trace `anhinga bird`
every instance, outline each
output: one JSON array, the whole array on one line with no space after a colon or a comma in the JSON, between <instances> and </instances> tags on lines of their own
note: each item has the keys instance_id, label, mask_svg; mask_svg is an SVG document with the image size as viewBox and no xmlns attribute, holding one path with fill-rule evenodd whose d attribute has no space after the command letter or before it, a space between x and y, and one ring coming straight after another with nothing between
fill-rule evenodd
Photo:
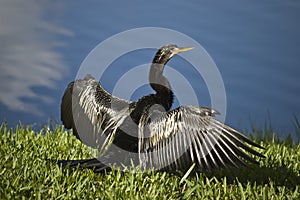
<instances>
[{"instance_id":1,"label":"anhinga bird","mask_svg":"<svg viewBox=\"0 0 300 200\"><path fill-rule=\"evenodd\" d=\"M136 102L127 101L111 95L101 86L99 82L89 75L82 79L71 82L68 86L63 96L61 106L61 119L66 129L72 129L75 136L87 145L99 150L101 157L83 160L62 160L57 162L65 166L69 164L72 167L78 165L100 171L110 167L115 164L128 166L132 163L144 169L158 169L168 171L187 170L194 164L197 171L202 171L246 165L246 162L258 163L250 154L261 157L265 157L251 148L248 144L260 148L261 146L253 142L239 132L215 119L214 115L219 113L215 110L207 107L191 106L182 106L170 111L173 101L173 94L168 80L163 74L165 64L177 53L189 50L192 48L180 48L175 45L165 45L158 50L152 62L149 75L149 82L155 93L143 97Z\"/></svg>"}]
</instances>

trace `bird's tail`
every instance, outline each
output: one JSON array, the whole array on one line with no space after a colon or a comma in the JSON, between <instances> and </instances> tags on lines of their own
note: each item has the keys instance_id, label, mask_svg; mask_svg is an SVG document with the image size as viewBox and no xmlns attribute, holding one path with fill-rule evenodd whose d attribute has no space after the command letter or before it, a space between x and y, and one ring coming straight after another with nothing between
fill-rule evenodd
<instances>
[{"instance_id":1,"label":"bird's tail","mask_svg":"<svg viewBox=\"0 0 300 200\"><path fill-rule=\"evenodd\" d=\"M58 165L62 166L64 168L70 166L68 167L72 168L79 166L81 168L93 169L95 173L96 172L103 172L111 169L110 168L110 167L102 163L96 158L92 158L92 159L73 160L60 160L56 161Z\"/></svg>"}]
</instances>

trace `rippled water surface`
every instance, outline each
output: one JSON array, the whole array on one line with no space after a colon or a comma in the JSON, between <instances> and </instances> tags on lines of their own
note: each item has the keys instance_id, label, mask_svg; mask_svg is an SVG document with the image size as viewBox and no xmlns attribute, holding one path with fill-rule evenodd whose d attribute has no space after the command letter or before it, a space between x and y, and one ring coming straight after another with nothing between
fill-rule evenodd
<instances>
[{"instance_id":1,"label":"rippled water surface","mask_svg":"<svg viewBox=\"0 0 300 200\"><path fill-rule=\"evenodd\" d=\"M296 139L293 122L295 116L299 118L300 86L299 82L300 72L300 31L299 27L300 11L300 1L269 1L261 2L257 1L241 2L237 1L215 2L200 1L180 2L166 1L162 2L156 1L139 3L138 1L109 2L83 1L78 2L70 1L37 1L30 0L23 3L15 0L5 0L0 2L0 64L1 70L0 101L1 119L6 119L11 126L21 121L26 124L33 123L37 126L44 124L50 117L60 123L59 108L60 100L65 87L75 77L80 65L89 52L98 44L114 34L134 28L145 27L160 27L167 28L181 32L192 38L204 47L216 64L222 76L226 91L227 103L226 123L241 130L249 129L252 123L257 127L262 128L268 119L277 133L293 133ZM145 49L124 55L115 61L100 80L105 88L111 92L114 88L115 84L124 73L136 66L149 63L155 53L155 49ZM185 61L178 56L170 61L170 66L181 71L189 81L194 89L201 104L210 106L210 97L205 83L201 77L195 74ZM132 101L152 91L148 86L142 86L131 97ZM178 97L182 91L179 86L173 81L172 85ZM129 86L124 85L124 91Z\"/></svg>"}]
</instances>

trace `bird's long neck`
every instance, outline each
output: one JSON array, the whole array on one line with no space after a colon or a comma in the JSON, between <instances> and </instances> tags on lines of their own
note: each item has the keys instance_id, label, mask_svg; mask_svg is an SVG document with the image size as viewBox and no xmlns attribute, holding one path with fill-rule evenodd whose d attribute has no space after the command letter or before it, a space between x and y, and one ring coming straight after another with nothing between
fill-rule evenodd
<instances>
[{"instance_id":1,"label":"bird's long neck","mask_svg":"<svg viewBox=\"0 0 300 200\"><path fill-rule=\"evenodd\" d=\"M168 60L162 62L157 61L155 57L154 59L151 66L149 76L149 81L151 86L156 92L155 97L158 101L166 110L166 111L170 110L171 107L173 102L173 93L169 82L165 76L163 76L163 72L165 65L168 61Z\"/></svg>"}]
</instances>

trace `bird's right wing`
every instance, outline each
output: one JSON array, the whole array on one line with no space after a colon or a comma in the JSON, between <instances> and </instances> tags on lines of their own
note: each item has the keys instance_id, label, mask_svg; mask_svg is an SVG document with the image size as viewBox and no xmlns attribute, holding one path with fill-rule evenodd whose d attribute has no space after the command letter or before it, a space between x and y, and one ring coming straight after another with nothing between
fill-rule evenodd
<instances>
[{"instance_id":1,"label":"bird's right wing","mask_svg":"<svg viewBox=\"0 0 300 200\"><path fill-rule=\"evenodd\" d=\"M99 82L89 75L88 75L83 79L77 80L70 83L64 93L61 104L61 119L64 126L69 129L73 128L73 134L85 144L94 148L101 149L103 150L113 140L116 129L125 117L129 115L129 111L128 111L130 102L118 98L113 96L103 89Z\"/></svg>"},{"instance_id":2,"label":"bird's right wing","mask_svg":"<svg viewBox=\"0 0 300 200\"><path fill-rule=\"evenodd\" d=\"M139 147L140 153L140 163L143 168L150 168L172 170L185 170L194 164L201 171L223 168L230 166L246 165L245 160L253 163L257 163L248 153L258 156L263 157L262 155L251 148L246 143L261 148L258 144L254 143L245 136L214 118L214 114L219 114L214 110L206 107L184 106L168 112L154 119L143 119L145 123L140 123L139 135L140 139Z\"/></svg>"}]
</instances>

